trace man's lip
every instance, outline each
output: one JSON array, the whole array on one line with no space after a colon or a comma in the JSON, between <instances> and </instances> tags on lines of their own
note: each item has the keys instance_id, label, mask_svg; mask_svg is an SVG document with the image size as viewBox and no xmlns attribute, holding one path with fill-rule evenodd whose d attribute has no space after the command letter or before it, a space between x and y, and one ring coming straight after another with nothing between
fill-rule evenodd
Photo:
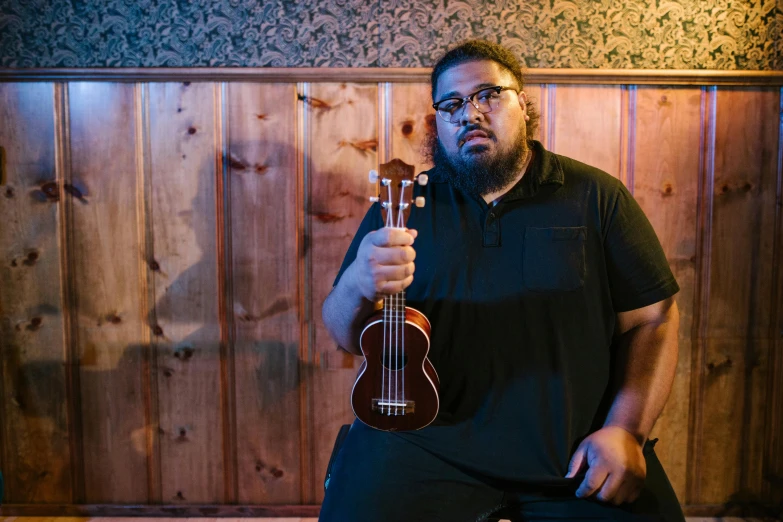
<instances>
[{"instance_id":1,"label":"man's lip","mask_svg":"<svg viewBox=\"0 0 783 522\"><path fill-rule=\"evenodd\" d=\"M463 136L460 141L460 145L462 145L473 139L478 138L489 139L489 135L485 132L480 130L474 130L470 131Z\"/></svg>"}]
</instances>

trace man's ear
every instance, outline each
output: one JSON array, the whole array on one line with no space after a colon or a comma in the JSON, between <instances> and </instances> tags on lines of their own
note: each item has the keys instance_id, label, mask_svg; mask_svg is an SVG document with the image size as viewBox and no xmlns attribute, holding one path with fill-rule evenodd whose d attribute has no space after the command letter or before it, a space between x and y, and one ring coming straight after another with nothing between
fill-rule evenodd
<instances>
[{"instance_id":1,"label":"man's ear","mask_svg":"<svg viewBox=\"0 0 783 522\"><path fill-rule=\"evenodd\" d=\"M522 109L523 109L523 113L526 121L529 121L529 117L527 109L528 100L527 95L524 91L520 91L518 97L519 102Z\"/></svg>"}]
</instances>

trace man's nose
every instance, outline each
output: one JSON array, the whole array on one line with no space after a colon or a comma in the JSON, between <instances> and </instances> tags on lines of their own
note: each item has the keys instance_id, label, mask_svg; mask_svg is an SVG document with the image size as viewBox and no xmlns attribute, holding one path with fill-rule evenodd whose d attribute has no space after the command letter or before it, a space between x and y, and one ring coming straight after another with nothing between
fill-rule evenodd
<instances>
[{"instance_id":1,"label":"man's nose","mask_svg":"<svg viewBox=\"0 0 783 522\"><path fill-rule=\"evenodd\" d=\"M468 102L463 106L459 121L461 125L464 125L471 122L481 121L484 116L476 107L472 102Z\"/></svg>"}]
</instances>

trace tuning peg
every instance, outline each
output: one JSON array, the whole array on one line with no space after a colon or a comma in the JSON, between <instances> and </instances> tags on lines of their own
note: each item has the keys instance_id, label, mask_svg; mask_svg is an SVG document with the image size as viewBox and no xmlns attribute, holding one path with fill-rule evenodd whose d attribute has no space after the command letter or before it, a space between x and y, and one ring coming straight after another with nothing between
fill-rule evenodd
<instances>
[{"instance_id":1,"label":"tuning peg","mask_svg":"<svg viewBox=\"0 0 783 522\"><path fill-rule=\"evenodd\" d=\"M423 208L425 205L425 198L420 196L415 199L415 203L416 207L421 208Z\"/></svg>"},{"instance_id":2,"label":"tuning peg","mask_svg":"<svg viewBox=\"0 0 783 522\"><path fill-rule=\"evenodd\" d=\"M377 202L379 201L379 197L375 196L371 196L370 198L369 196L369 201L373 203Z\"/></svg>"},{"instance_id":3,"label":"tuning peg","mask_svg":"<svg viewBox=\"0 0 783 522\"><path fill-rule=\"evenodd\" d=\"M369 182L374 184L377 183L378 179L378 172L373 169L369 171Z\"/></svg>"},{"instance_id":4,"label":"tuning peg","mask_svg":"<svg viewBox=\"0 0 783 522\"><path fill-rule=\"evenodd\" d=\"M422 173L417 176L417 178L419 185L423 186L427 184L428 182L428 175Z\"/></svg>"}]
</instances>

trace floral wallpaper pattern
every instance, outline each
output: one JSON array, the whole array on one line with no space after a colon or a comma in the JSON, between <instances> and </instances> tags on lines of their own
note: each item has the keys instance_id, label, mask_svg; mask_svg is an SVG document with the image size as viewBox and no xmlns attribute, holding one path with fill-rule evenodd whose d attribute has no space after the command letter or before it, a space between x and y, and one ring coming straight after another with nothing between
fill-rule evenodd
<instances>
[{"instance_id":1,"label":"floral wallpaper pattern","mask_svg":"<svg viewBox=\"0 0 783 522\"><path fill-rule=\"evenodd\" d=\"M625 0L295 0L0 0L0 67L211 67L215 66L326 67L406 67L429 66L452 43L475 36L506 44L522 56L529 67L783 70L783 0Z\"/></svg>"}]
</instances>

